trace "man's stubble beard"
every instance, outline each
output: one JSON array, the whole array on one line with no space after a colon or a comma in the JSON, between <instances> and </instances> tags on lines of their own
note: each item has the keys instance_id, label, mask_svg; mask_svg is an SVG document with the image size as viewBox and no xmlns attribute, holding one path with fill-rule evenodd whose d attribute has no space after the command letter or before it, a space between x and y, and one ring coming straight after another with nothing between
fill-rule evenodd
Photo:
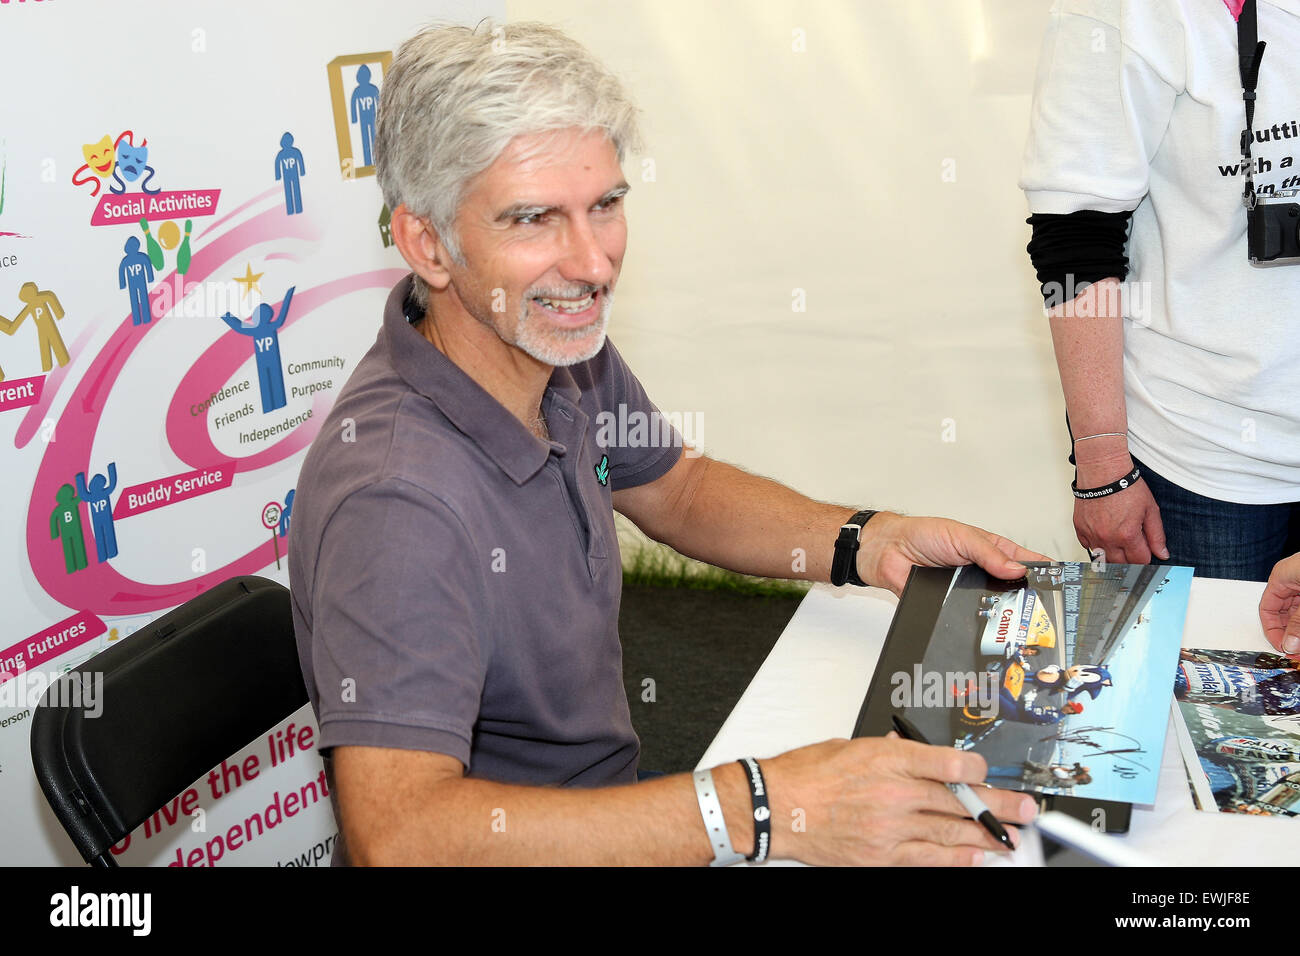
<instances>
[{"instance_id":1,"label":"man's stubble beard","mask_svg":"<svg viewBox=\"0 0 1300 956\"><path fill-rule=\"evenodd\" d=\"M543 320L529 322L529 305L531 297L522 299L514 337L514 345L537 360L551 366L567 366L590 360L603 348L612 307L612 292L603 287L600 291L601 307L598 321L592 325L576 329L563 329L545 325ZM577 352L571 351L574 345L590 338L590 343Z\"/></svg>"}]
</instances>

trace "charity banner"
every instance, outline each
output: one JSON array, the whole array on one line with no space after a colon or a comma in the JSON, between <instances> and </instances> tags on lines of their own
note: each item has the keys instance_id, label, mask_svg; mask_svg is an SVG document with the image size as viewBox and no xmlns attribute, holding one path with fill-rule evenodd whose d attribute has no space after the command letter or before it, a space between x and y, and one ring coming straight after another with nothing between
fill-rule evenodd
<instances>
[{"instance_id":1,"label":"charity banner","mask_svg":"<svg viewBox=\"0 0 1300 956\"><path fill-rule=\"evenodd\" d=\"M389 213L373 171L377 107L396 44L434 18L462 15L441 1L396 0L358 21L356 4L321 0L309 18L265 4L251 21L248 6L214 7L198 18L187 4L137 0L127 21L76 3L0 4L0 57L14 76L41 78L39 94L8 103L0 136L0 466L7 494L0 572L6 582L0 673L0 865L78 864L79 858L31 780L30 726L41 694L74 668L93 679L97 654L146 635L150 622L232 577L257 574L287 586L294 497L304 457L361 357L374 345L388 293L410 270L393 244ZM316 750L314 715L307 707L177 798L117 849L122 863L136 865L327 865L337 830ZM501 2L477 3L472 20L505 14ZM236 59L257 69L231 69L231 37L239 36ZM130 84L122 79L122 63L140 64Z\"/></svg>"},{"instance_id":2,"label":"charity banner","mask_svg":"<svg viewBox=\"0 0 1300 956\"><path fill-rule=\"evenodd\" d=\"M27 407L35 404L40 401L44 383L44 376L36 376L0 383L0 413L7 410Z\"/></svg>"},{"instance_id":3,"label":"charity banner","mask_svg":"<svg viewBox=\"0 0 1300 956\"><path fill-rule=\"evenodd\" d=\"M0 651L0 683L7 681L23 671L39 667L93 640L106 632L106 624L93 613L83 611L74 614Z\"/></svg>"},{"instance_id":4,"label":"charity banner","mask_svg":"<svg viewBox=\"0 0 1300 956\"><path fill-rule=\"evenodd\" d=\"M101 199L91 218L91 225L100 226L118 225L138 222L142 219L153 221L175 220L178 216L194 217L209 216L216 214L220 190L209 189L162 192L152 195L126 196L106 196Z\"/></svg>"},{"instance_id":5,"label":"charity banner","mask_svg":"<svg viewBox=\"0 0 1300 956\"><path fill-rule=\"evenodd\" d=\"M190 499L228 487L234 479L235 465L234 461L226 461L204 468L131 486L121 492L113 513L115 519L123 518Z\"/></svg>"}]
</instances>

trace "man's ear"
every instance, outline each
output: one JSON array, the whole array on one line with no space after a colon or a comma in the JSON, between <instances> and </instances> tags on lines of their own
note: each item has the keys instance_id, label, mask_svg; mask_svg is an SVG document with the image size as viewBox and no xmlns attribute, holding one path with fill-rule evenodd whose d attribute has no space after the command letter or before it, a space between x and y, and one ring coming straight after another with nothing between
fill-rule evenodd
<instances>
[{"instance_id":1,"label":"man's ear","mask_svg":"<svg viewBox=\"0 0 1300 956\"><path fill-rule=\"evenodd\" d=\"M448 251L439 238L431 223L414 213L403 204L392 211L389 225L393 240L399 251L415 273L420 276L435 290L446 289L452 277L447 269L450 258Z\"/></svg>"}]
</instances>

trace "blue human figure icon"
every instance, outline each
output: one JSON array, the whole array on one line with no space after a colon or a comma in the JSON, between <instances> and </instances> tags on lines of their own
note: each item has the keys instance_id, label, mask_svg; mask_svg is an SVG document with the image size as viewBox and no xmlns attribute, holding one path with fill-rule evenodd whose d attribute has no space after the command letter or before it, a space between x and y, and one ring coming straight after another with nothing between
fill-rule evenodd
<instances>
[{"instance_id":1,"label":"blue human figure icon","mask_svg":"<svg viewBox=\"0 0 1300 956\"><path fill-rule=\"evenodd\" d=\"M278 530L279 535L282 539L287 536L289 529L292 506L295 494L295 490L292 489L287 492L284 505L281 514Z\"/></svg>"},{"instance_id":2,"label":"blue human figure icon","mask_svg":"<svg viewBox=\"0 0 1300 956\"><path fill-rule=\"evenodd\" d=\"M140 243L137 237L132 236L126 240L124 247L125 254L119 266L119 288L127 290L130 299L133 325L148 324L150 319L148 284L154 280L154 270L148 256L140 250Z\"/></svg>"},{"instance_id":3,"label":"blue human figure icon","mask_svg":"<svg viewBox=\"0 0 1300 956\"><path fill-rule=\"evenodd\" d=\"M285 132L280 140L281 148L275 158L275 179L283 183L286 213L291 215L303 212L300 179L305 173L305 165L301 151L293 145L294 140L291 133Z\"/></svg>"},{"instance_id":4,"label":"blue human figure icon","mask_svg":"<svg viewBox=\"0 0 1300 956\"><path fill-rule=\"evenodd\" d=\"M357 85L352 94L350 104L350 122L358 125L363 149L364 166L372 166L376 116L379 100L379 88L370 82L371 72L369 67L363 64L358 68L356 76Z\"/></svg>"},{"instance_id":5,"label":"blue human figure icon","mask_svg":"<svg viewBox=\"0 0 1300 956\"><path fill-rule=\"evenodd\" d=\"M266 303L260 304L254 316L244 323L227 311L221 318L234 331L253 338L255 364L258 372L263 414L284 407L287 403L278 339L278 330L286 320L295 287L291 287L286 294L277 316L273 307Z\"/></svg>"},{"instance_id":6,"label":"blue human figure icon","mask_svg":"<svg viewBox=\"0 0 1300 956\"><path fill-rule=\"evenodd\" d=\"M109 462L106 477L102 474L94 474L87 485L85 472L78 473L75 478L75 485L78 497L89 505L98 561L102 563L116 556L118 552L110 498L117 485L115 462Z\"/></svg>"}]
</instances>

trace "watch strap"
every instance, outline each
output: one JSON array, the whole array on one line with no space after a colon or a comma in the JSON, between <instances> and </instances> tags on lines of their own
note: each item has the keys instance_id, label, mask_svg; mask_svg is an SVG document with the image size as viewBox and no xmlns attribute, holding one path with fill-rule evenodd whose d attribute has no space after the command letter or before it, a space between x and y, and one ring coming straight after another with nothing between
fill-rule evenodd
<instances>
[{"instance_id":1,"label":"watch strap","mask_svg":"<svg viewBox=\"0 0 1300 956\"><path fill-rule=\"evenodd\" d=\"M860 546L860 537L863 527L877 512L873 510L863 510L855 513L841 528L835 544L830 578L832 585L841 586L847 583L862 587L868 586L867 582L861 579L856 570L856 559Z\"/></svg>"}]
</instances>

